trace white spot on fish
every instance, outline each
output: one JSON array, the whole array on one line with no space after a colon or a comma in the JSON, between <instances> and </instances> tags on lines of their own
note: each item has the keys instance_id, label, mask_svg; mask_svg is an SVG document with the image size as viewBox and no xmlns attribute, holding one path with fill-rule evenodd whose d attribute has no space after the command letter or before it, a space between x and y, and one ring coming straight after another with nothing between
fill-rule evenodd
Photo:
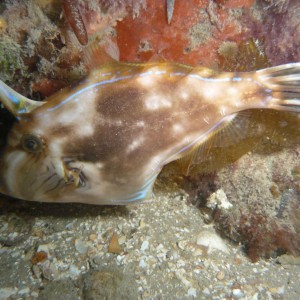
<instances>
[{"instance_id":1,"label":"white spot on fish","mask_svg":"<svg viewBox=\"0 0 300 300\"><path fill-rule=\"evenodd\" d=\"M155 85L156 81L153 75L145 75L147 76L142 76L138 78L137 77L137 82L141 85L145 87L153 87Z\"/></svg>"},{"instance_id":2,"label":"white spot on fish","mask_svg":"<svg viewBox=\"0 0 300 300\"><path fill-rule=\"evenodd\" d=\"M104 166L104 164L99 162L97 162L96 164L95 162L95 167L99 170L101 170Z\"/></svg>"},{"instance_id":3,"label":"white spot on fish","mask_svg":"<svg viewBox=\"0 0 300 300\"><path fill-rule=\"evenodd\" d=\"M123 125L123 121L121 120L117 120L117 122L116 120L114 124L118 126L122 126Z\"/></svg>"},{"instance_id":4,"label":"white spot on fish","mask_svg":"<svg viewBox=\"0 0 300 300\"><path fill-rule=\"evenodd\" d=\"M148 110L157 110L163 108L168 108L172 106L171 102L164 96L162 95L158 95L154 94L149 96L148 96L145 101L145 105Z\"/></svg>"},{"instance_id":5,"label":"white spot on fish","mask_svg":"<svg viewBox=\"0 0 300 300\"><path fill-rule=\"evenodd\" d=\"M137 128L138 127L144 128L145 126L145 122L143 121L138 121L136 124Z\"/></svg>"},{"instance_id":6,"label":"white spot on fish","mask_svg":"<svg viewBox=\"0 0 300 300\"><path fill-rule=\"evenodd\" d=\"M63 155L62 150L62 146L65 142L65 138L59 137L61 138L53 138L48 146L50 151L50 155L54 157L62 157Z\"/></svg>"},{"instance_id":7,"label":"white spot on fish","mask_svg":"<svg viewBox=\"0 0 300 300\"><path fill-rule=\"evenodd\" d=\"M187 100L189 98L189 94L187 92L183 91L180 93L180 97L184 100Z\"/></svg>"},{"instance_id":8,"label":"white spot on fish","mask_svg":"<svg viewBox=\"0 0 300 300\"><path fill-rule=\"evenodd\" d=\"M173 128L174 133L182 133L184 129L182 125L180 124L175 124L174 123Z\"/></svg>"},{"instance_id":9,"label":"white spot on fish","mask_svg":"<svg viewBox=\"0 0 300 300\"><path fill-rule=\"evenodd\" d=\"M203 120L206 124L209 124L210 122L209 117L204 117Z\"/></svg>"},{"instance_id":10,"label":"white spot on fish","mask_svg":"<svg viewBox=\"0 0 300 300\"><path fill-rule=\"evenodd\" d=\"M65 126L72 126L72 131L81 136L89 136L94 134L94 130L95 110L95 106L98 94L97 87L86 92L75 97L70 101L64 105L63 109L52 110L48 113L41 114L39 120L39 124L37 127L42 132L38 133L43 136L47 136L47 132L45 132L45 129L56 129L56 126L64 127ZM49 124L53 124L53 126L49 126Z\"/></svg>"},{"instance_id":11,"label":"white spot on fish","mask_svg":"<svg viewBox=\"0 0 300 300\"><path fill-rule=\"evenodd\" d=\"M237 89L233 87L229 87L227 90L228 94L232 96L236 96L240 94L238 90L239 89Z\"/></svg>"},{"instance_id":12,"label":"white spot on fish","mask_svg":"<svg viewBox=\"0 0 300 300\"><path fill-rule=\"evenodd\" d=\"M91 123L85 123L87 124L82 124L76 128L76 133L80 136L84 136L84 137L88 136L92 136L93 135L95 130L94 129L94 128Z\"/></svg>"},{"instance_id":13,"label":"white spot on fish","mask_svg":"<svg viewBox=\"0 0 300 300\"><path fill-rule=\"evenodd\" d=\"M239 90L237 88L233 87L228 87L227 89L227 93L228 101L232 101L232 103L233 103L235 107L240 107L242 104L240 100L241 96L241 94Z\"/></svg>"},{"instance_id":14,"label":"white spot on fish","mask_svg":"<svg viewBox=\"0 0 300 300\"><path fill-rule=\"evenodd\" d=\"M140 146L142 145L145 139L144 136L141 136L137 138L131 142L131 145L130 143L126 150L127 153L129 153L135 150Z\"/></svg>"},{"instance_id":15,"label":"white spot on fish","mask_svg":"<svg viewBox=\"0 0 300 300\"><path fill-rule=\"evenodd\" d=\"M218 88L213 86L208 86L210 87L203 88L203 89L202 93L205 98L210 101L215 99L220 96L220 93Z\"/></svg>"}]
</instances>

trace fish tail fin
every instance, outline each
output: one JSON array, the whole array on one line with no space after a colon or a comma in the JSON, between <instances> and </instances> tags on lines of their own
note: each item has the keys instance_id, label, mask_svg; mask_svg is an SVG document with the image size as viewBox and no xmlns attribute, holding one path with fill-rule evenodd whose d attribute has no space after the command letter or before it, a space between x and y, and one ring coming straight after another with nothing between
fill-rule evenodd
<instances>
[{"instance_id":1,"label":"fish tail fin","mask_svg":"<svg viewBox=\"0 0 300 300\"><path fill-rule=\"evenodd\" d=\"M296 112L300 113L300 62L297 62L273 67L260 70L256 72L260 83L269 89L272 97L268 104L268 108L287 111Z\"/></svg>"}]
</instances>

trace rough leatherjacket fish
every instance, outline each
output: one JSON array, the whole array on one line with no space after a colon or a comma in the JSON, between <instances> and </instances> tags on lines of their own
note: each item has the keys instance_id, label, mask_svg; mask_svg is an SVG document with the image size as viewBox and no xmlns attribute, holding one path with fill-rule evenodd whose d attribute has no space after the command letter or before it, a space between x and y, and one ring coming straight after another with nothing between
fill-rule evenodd
<instances>
[{"instance_id":1,"label":"rough leatherjacket fish","mask_svg":"<svg viewBox=\"0 0 300 300\"><path fill-rule=\"evenodd\" d=\"M159 62L144 64L133 64L125 63L104 65L90 74L86 79L74 86L63 89L43 102L36 102L23 97L1 82L0 87L0 96L2 104L15 116L16 122L8 135L6 148L1 152L0 165L0 192L13 197L28 200L54 202L78 202L96 204L125 204L146 198L151 192L153 184L163 166L188 154L191 150L201 146L220 127L228 126L239 111L255 108L262 108L300 112L300 63L294 63L246 73L223 73L200 67L193 67L173 63Z\"/></svg>"}]
</instances>

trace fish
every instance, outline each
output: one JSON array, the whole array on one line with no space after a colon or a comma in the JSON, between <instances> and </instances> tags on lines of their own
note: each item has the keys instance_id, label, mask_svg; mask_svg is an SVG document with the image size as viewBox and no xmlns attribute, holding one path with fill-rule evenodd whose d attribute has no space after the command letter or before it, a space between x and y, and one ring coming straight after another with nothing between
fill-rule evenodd
<instances>
[{"instance_id":1,"label":"fish","mask_svg":"<svg viewBox=\"0 0 300 300\"><path fill-rule=\"evenodd\" d=\"M167 164L173 161L192 157L192 164L198 164L201 146L217 132L231 125L239 113L251 109L268 109L300 113L300 63L292 63L250 72L221 72L198 66L194 67L177 63L159 61L144 63L112 63L104 64L91 71L89 75L78 83L65 88L41 102L37 102L21 95L0 81L0 99L4 107L14 115L16 121L8 134L6 144L0 155L0 193L23 200L48 202L76 202L103 205L125 205L146 199L152 196L153 185L162 168Z\"/></svg>"}]
</instances>

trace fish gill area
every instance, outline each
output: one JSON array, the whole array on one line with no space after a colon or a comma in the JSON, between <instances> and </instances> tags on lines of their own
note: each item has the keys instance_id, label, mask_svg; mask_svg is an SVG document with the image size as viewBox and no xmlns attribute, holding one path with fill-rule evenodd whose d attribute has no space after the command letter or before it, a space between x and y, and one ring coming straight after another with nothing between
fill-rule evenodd
<instances>
[{"instance_id":1,"label":"fish gill area","mask_svg":"<svg viewBox=\"0 0 300 300\"><path fill-rule=\"evenodd\" d=\"M27 202L0 195L0 299L291 299L300 299L300 119L297 114L260 110L248 110L236 119L237 126L223 130L203 148L203 160L187 172L182 160L165 167L155 184L153 197L145 202L123 207L95 206L80 204L38 203ZM64 87L77 81L87 75L90 67L84 59L85 48L96 40L101 44L103 63L109 56L118 61L142 62L160 59L194 65L200 65L222 71L251 71L281 64L300 61L300 3L296 0L196 0L180 1L130 0L125 1L81 0L72 1L56 0L5 0L0 2L0 79L25 96L37 100L42 100ZM7 133L15 119L1 106L0 111L0 147L5 147ZM174 5L172 18L168 20L167 2Z\"/></svg>"}]
</instances>

